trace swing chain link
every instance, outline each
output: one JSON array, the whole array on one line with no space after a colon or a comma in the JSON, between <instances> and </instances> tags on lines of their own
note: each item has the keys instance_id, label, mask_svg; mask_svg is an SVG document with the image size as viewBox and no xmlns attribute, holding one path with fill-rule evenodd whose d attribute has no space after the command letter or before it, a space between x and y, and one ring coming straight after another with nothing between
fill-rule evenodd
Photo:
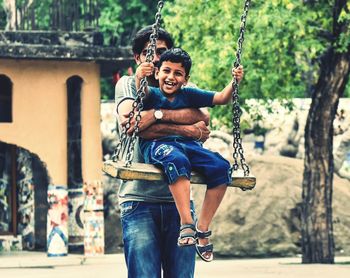
<instances>
[{"instance_id":1,"label":"swing chain link","mask_svg":"<svg viewBox=\"0 0 350 278\"><path fill-rule=\"evenodd\" d=\"M250 171L249 167L245 161L244 153L242 145L242 141L240 129L240 120L242 113L239 103L239 86L238 82L235 77L232 85L233 89L232 100L232 117L233 127L232 131L233 139L233 156L234 162L231 168L231 172L238 170L239 166L238 159L240 159L240 163L245 176L249 176ZM240 66L241 62L242 48L244 40L244 34L246 25L246 21L250 4L250 0L246 0L244 5L244 9L241 18L240 32L238 42L238 48L236 54L236 59L233 65L235 69Z\"/></svg>"},{"instance_id":2,"label":"swing chain link","mask_svg":"<svg viewBox=\"0 0 350 278\"><path fill-rule=\"evenodd\" d=\"M144 106L143 101L145 97L145 90L148 85L147 78L145 77L140 80L140 87L137 92L137 95L132 105L132 110L129 112L127 124L123 127L120 140L112 157L112 160L115 162L120 159L120 154L121 150L125 147L127 136L127 131L131 126L131 120L135 115L135 121L134 130L131 136L126 155L125 164L126 168L131 166L134 154L134 149L137 138L139 131L139 124L141 120L141 112ZM156 51L156 47L160 25L162 17L161 15L161 11L164 5L164 0L159 0L157 7L157 12L155 16L155 22L152 26L152 33L150 36L150 42L147 48L146 62L152 62L154 58Z\"/></svg>"}]
</instances>

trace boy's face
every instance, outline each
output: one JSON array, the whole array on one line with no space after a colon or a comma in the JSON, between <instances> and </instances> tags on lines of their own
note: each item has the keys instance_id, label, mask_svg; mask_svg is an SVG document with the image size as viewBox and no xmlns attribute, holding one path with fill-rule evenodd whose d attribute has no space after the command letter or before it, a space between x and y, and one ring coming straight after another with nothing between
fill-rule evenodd
<instances>
[{"instance_id":1,"label":"boy's face","mask_svg":"<svg viewBox=\"0 0 350 278\"><path fill-rule=\"evenodd\" d=\"M164 61L161 66L159 70L157 68L155 76L157 80L158 78L159 83L159 87L162 91L164 93L168 96L172 95L178 91L182 86L187 84L189 78L188 74L186 77L186 74L185 69L181 63L175 63L168 61Z\"/></svg>"}]
</instances>

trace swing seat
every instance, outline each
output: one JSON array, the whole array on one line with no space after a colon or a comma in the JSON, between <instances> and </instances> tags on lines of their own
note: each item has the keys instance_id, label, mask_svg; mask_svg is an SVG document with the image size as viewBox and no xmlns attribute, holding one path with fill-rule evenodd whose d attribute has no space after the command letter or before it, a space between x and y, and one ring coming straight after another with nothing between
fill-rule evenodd
<instances>
[{"instance_id":1,"label":"swing seat","mask_svg":"<svg viewBox=\"0 0 350 278\"><path fill-rule=\"evenodd\" d=\"M103 163L103 171L112 177L124 180L140 180L157 181L164 180L164 175L162 171L154 166L153 165L133 162L130 167L126 167L124 161L115 161L109 160ZM253 176L245 176L234 173L233 176L232 183L227 186L232 187L237 187L243 190L250 190L254 188L256 183L256 178ZM191 184L206 184L205 178L196 172L192 172L191 177Z\"/></svg>"}]
</instances>

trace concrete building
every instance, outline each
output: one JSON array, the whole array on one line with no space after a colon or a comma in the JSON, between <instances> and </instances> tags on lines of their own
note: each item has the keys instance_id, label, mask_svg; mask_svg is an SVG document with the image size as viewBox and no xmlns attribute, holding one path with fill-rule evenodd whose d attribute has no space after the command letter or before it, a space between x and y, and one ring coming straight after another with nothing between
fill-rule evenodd
<instances>
[{"instance_id":1,"label":"concrete building","mask_svg":"<svg viewBox=\"0 0 350 278\"><path fill-rule=\"evenodd\" d=\"M95 32L36 31L0 31L0 249L15 250L47 250L50 256L67 255L68 248L82 250L85 236L85 249L92 248L89 252L103 252L103 238L98 242L89 242L89 231L103 237L103 211L101 173L102 155L100 124L100 77L127 67L132 62L132 55L128 49L104 46L102 33ZM90 219L90 228L83 224ZM94 243L98 248L93 250Z\"/></svg>"}]
</instances>

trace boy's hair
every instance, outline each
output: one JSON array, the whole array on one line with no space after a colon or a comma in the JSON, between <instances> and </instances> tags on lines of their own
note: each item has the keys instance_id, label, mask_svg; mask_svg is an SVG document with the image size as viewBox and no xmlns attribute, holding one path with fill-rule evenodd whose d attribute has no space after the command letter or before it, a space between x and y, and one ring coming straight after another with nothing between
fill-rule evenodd
<instances>
[{"instance_id":1,"label":"boy's hair","mask_svg":"<svg viewBox=\"0 0 350 278\"><path fill-rule=\"evenodd\" d=\"M171 48L173 49L169 49L162 54L159 61L159 68L160 68L163 62L167 61L175 63L181 63L185 70L186 76L190 75L189 74L191 69L192 63L190 56L187 52L180 48Z\"/></svg>"},{"instance_id":2,"label":"boy's hair","mask_svg":"<svg viewBox=\"0 0 350 278\"><path fill-rule=\"evenodd\" d=\"M146 43L150 41L150 36L153 32L152 25L150 25L143 28L136 33L133 39L132 44L132 50L134 54L141 54L142 50L143 50ZM174 43L172 38L170 34L162 28L160 28L158 34L158 40L164 40L166 44L168 49L172 48Z\"/></svg>"}]
</instances>

